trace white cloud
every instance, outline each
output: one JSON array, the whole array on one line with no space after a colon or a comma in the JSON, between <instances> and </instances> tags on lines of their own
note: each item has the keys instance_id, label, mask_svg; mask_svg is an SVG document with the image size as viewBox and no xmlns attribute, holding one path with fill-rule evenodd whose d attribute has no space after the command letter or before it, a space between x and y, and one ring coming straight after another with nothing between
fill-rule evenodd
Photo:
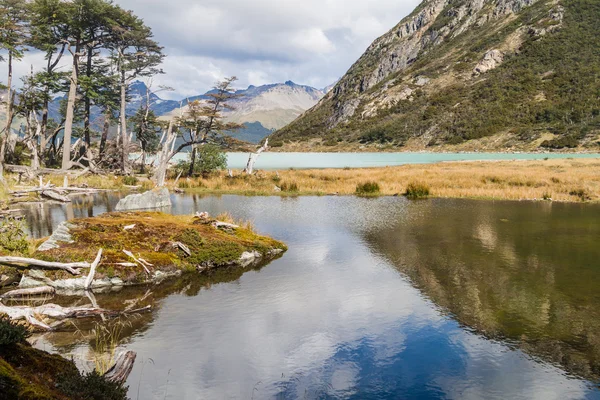
<instances>
[{"instance_id":1,"label":"white cloud","mask_svg":"<svg viewBox=\"0 0 600 400\"><path fill-rule=\"evenodd\" d=\"M416 7L420 0L367 0L359 2L343 0L202 0L115 0L121 7L132 10L149 25L168 56L163 67L166 74L155 79L156 83L169 85L177 90L168 97L177 98L206 91L218 80L226 76L236 75L240 78L239 86L279 82L289 80L318 87L324 87L341 77L374 39L389 30ZM20 75L30 67L23 63L17 68ZM0 64L0 82L6 73L5 64Z\"/></svg>"}]
</instances>

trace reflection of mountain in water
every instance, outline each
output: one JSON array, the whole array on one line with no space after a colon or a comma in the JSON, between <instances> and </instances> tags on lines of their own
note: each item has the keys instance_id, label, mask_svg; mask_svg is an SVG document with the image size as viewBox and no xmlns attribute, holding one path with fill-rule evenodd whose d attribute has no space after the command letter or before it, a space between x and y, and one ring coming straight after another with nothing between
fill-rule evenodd
<instances>
[{"instance_id":1,"label":"reflection of mountain in water","mask_svg":"<svg viewBox=\"0 0 600 400\"><path fill-rule=\"evenodd\" d=\"M569 372L594 380L600 380L600 264L600 248L596 239L600 237L600 227L593 215L600 216L600 208L546 203L514 207L515 203L458 202L425 201L411 207L411 219L395 226L364 234L373 249L388 259L438 305L455 315L460 322L489 337L507 339L526 352L560 364Z\"/></svg>"}]
</instances>

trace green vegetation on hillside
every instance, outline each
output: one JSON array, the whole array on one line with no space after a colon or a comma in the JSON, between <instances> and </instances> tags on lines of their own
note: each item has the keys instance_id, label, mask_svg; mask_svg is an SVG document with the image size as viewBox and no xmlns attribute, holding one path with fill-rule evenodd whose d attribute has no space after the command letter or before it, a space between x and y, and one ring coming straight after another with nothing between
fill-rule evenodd
<instances>
[{"instance_id":1,"label":"green vegetation on hillside","mask_svg":"<svg viewBox=\"0 0 600 400\"><path fill-rule=\"evenodd\" d=\"M360 97L363 101L349 122L327 130L328 121L335 108L343 107L341 103L326 102L275 135L274 142L295 141L323 136L323 141L341 141L388 144L402 146L409 138L427 135L427 146L454 144L506 132L512 133L519 141L532 142L549 132L555 135L549 140L543 141L542 146L549 148L576 147L583 141L596 145L594 137L600 132L600 19L600 2L593 0L565 0L560 3L564 8L564 17L561 25L549 15L557 6L542 1L522 10L512 22L498 21L471 28L440 45L427 48L407 70L392 75ZM382 89L384 83L390 88L399 85L412 87L414 91L409 99L399 101L387 109L380 108L377 116L369 119L360 119L366 103L363 98ZM523 29L524 41L517 51L506 53L504 62L499 67L478 76L472 76L471 72L487 51L498 47L519 29ZM409 80L415 76L423 76L433 79L447 77L449 84L433 89L411 85ZM430 33L448 23L448 11L442 13L429 29ZM547 29L544 35L535 34L542 29ZM368 56L376 59L376 53ZM357 73L353 66L352 73Z\"/></svg>"}]
</instances>

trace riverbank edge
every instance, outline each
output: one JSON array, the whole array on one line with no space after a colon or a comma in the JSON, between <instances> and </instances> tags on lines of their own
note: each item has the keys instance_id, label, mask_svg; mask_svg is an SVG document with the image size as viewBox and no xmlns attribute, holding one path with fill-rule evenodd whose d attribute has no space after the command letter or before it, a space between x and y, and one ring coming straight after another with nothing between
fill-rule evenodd
<instances>
[{"instance_id":1,"label":"riverbank edge","mask_svg":"<svg viewBox=\"0 0 600 400\"><path fill-rule=\"evenodd\" d=\"M176 183L168 182L171 190L189 194L214 195L276 196L283 197L310 196L341 196L358 195L364 197L374 197L411 195L407 189L412 183L424 186L428 193L421 197L442 198L459 198L481 200L537 201L541 200L568 203L594 203L600 201L600 158L578 159L459 161L407 165L389 167L328 169L293 169L277 171L260 171L252 176L237 174L230 178L225 172L214 174L207 178L185 178ZM369 193L359 188L366 183L374 183L378 187Z\"/></svg>"}]
</instances>

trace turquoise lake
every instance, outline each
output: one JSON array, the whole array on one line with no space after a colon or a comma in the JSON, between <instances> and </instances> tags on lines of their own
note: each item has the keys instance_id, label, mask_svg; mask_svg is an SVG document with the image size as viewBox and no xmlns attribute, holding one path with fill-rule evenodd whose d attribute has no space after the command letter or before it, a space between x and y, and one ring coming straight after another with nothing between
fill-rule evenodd
<instances>
[{"instance_id":1,"label":"turquoise lake","mask_svg":"<svg viewBox=\"0 0 600 400\"><path fill-rule=\"evenodd\" d=\"M502 160L526 160L578 158L600 158L600 154L538 153L270 153L266 152L260 155L255 165L255 169L272 170L277 170L293 168L300 169L312 169L341 168L348 167L357 168L395 166L406 164L422 164L451 161ZM248 160L248 153L228 153L228 166L232 169L244 169ZM178 158L183 159L188 155L181 153Z\"/></svg>"}]
</instances>

